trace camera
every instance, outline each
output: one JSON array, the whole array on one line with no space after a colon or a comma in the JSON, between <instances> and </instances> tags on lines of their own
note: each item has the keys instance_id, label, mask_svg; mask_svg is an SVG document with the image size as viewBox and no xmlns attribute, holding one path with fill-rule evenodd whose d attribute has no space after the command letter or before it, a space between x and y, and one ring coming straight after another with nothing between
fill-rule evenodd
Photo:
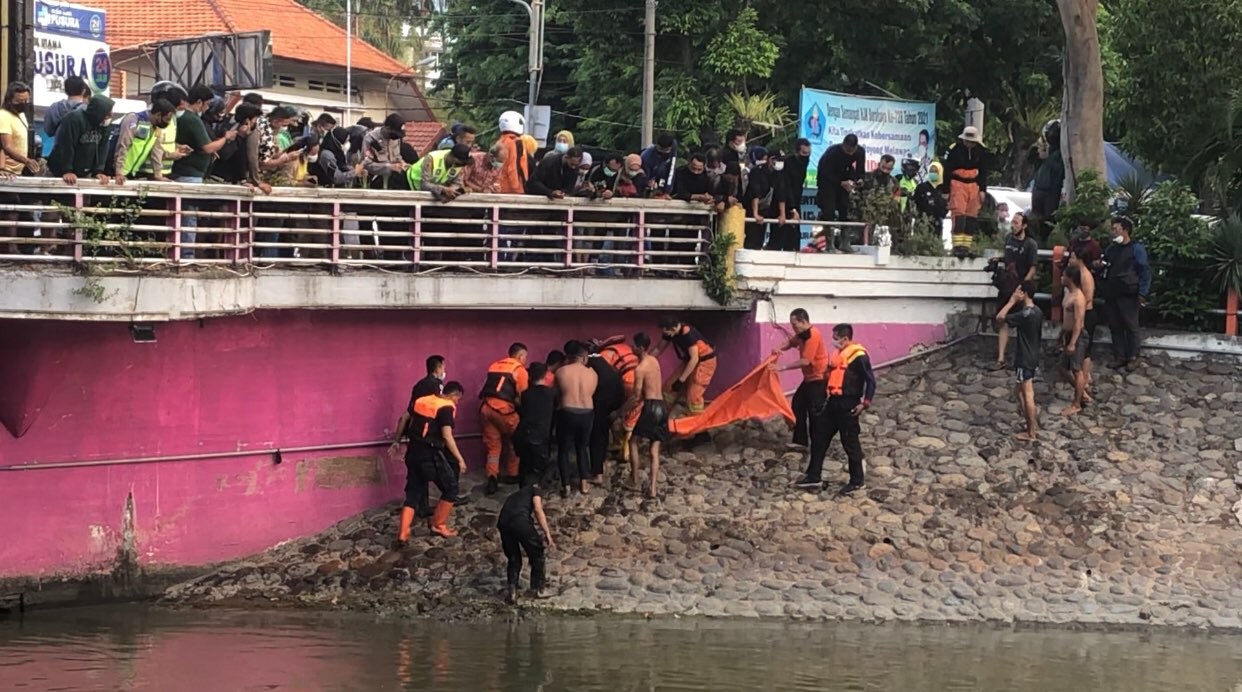
<instances>
[{"instance_id":1,"label":"camera","mask_svg":"<svg viewBox=\"0 0 1242 692\"><path fill-rule=\"evenodd\" d=\"M1002 258L995 257L988 260L984 270L989 273L992 285L999 289L1006 288L1008 275L1007 268Z\"/></svg>"}]
</instances>

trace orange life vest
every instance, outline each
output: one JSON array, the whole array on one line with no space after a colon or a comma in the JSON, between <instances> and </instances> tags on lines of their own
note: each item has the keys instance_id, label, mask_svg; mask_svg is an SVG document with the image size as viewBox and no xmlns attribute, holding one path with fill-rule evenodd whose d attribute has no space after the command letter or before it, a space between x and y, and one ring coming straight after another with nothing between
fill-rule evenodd
<instances>
[{"instance_id":1,"label":"orange life vest","mask_svg":"<svg viewBox=\"0 0 1242 692\"><path fill-rule=\"evenodd\" d=\"M638 367L639 359L630 346L626 344L618 344L602 349L598 355L622 376L632 372Z\"/></svg>"},{"instance_id":2,"label":"orange life vest","mask_svg":"<svg viewBox=\"0 0 1242 692\"><path fill-rule=\"evenodd\" d=\"M510 356L493 363L489 368L483 388L480 394L481 399L497 399L517 405L519 393L518 372L524 368L521 362Z\"/></svg>"},{"instance_id":3,"label":"orange life vest","mask_svg":"<svg viewBox=\"0 0 1242 692\"><path fill-rule=\"evenodd\" d=\"M444 398L437 394L432 394L417 399L410 408L411 420L407 429L411 442L420 442L433 446L439 447L445 444L441 431L436 424L437 415L445 407L449 407L455 416L456 410L456 404L450 399Z\"/></svg>"},{"instance_id":4,"label":"orange life vest","mask_svg":"<svg viewBox=\"0 0 1242 692\"><path fill-rule=\"evenodd\" d=\"M866 355L866 351L860 344L852 343L836 352L833 357L833 365L828 377L827 389L830 396L839 396L844 394L844 384L846 372L850 364L860 357Z\"/></svg>"}]
</instances>

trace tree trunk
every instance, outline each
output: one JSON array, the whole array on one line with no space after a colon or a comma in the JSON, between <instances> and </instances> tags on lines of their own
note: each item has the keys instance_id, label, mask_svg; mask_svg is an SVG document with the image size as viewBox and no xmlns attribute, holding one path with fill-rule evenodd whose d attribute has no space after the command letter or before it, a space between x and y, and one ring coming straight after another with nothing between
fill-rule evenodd
<instances>
[{"instance_id":1,"label":"tree trunk","mask_svg":"<svg viewBox=\"0 0 1242 692\"><path fill-rule=\"evenodd\" d=\"M1103 179L1106 175L1103 135L1104 87L1097 22L1099 0L1057 0L1066 39L1064 59L1064 93L1062 114L1061 145L1066 171L1065 182L1068 199L1073 200L1076 177L1084 170L1096 170Z\"/></svg>"}]
</instances>

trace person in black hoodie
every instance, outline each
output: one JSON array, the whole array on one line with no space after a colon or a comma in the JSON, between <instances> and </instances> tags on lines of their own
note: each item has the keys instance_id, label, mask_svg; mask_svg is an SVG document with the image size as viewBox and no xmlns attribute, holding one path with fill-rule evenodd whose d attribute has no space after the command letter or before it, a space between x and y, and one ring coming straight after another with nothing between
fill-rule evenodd
<instances>
[{"instance_id":1,"label":"person in black hoodie","mask_svg":"<svg viewBox=\"0 0 1242 692\"><path fill-rule=\"evenodd\" d=\"M672 194L673 198L686 202L709 203L713 202L712 187L712 182L706 171L706 159L703 154L698 153L691 155L687 164L679 168L675 174Z\"/></svg>"},{"instance_id":2,"label":"person in black hoodie","mask_svg":"<svg viewBox=\"0 0 1242 692\"><path fill-rule=\"evenodd\" d=\"M97 177L102 184L108 182L109 178L104 172L107 157L108 139L107 133L114 104L112 99L103 95L97 95L92 97L86 108L72 111L61 121L54 146L47 159L49 172L53 175L60 177L69 185L75 185L80 177Z\"/></svg>"},{"instance_id":3,"label":"person in black hoodie","mask_svg":"<svg viewBox=\"0 0 1242 692\"><path fill-rule=\"evenodd\" d=\"M806 184L806 179L809 168L809 160L811 152L811 145L808 139L802 138L795 143L794 154L785 160L785 171L787 200L786 205L787 216L795 221L800 220L800 213L803 192Z\"/></svg>"},{"instance_id":4,"label":"person in black hoodie","mask_svg":"<svg viewBox=\"0 0 1242 692\"><path fill-rule=\"evenodd\" d=\"M572 147L563 154L554 153L541 160L526 185L526 194L546 196L550 199L561 199L567 196L573 196L577 188L582 151L579 147Z\"/></svg>"},{"instance_id":5,"label":"person in black hoodie","mask_svg":"<svg viewBox=\"0 0 1242 692\"><path fill-rule=\"evenodd\" d=\"M309 165L308 172L315 176L319 187L353 187L363 171L360 163L351 167L348 163L345 147L350 138L349 129L337 127L328 132L321 141L317 160Z\"/></svg>"},{"instance_id":6,"label":"person in black hoodie","mask_svg":"<svg viewBox=\"0 0 1242 692\"><path fill-rule=\"evenodd\" d=\"M821 157L817 165L817 195L821 221L849 221L849 195L863 178L865 171L865 149L859 145L857 136L849 133L840 144L829 147Z\"/></svg>"},{"instance_id":7,"label":"person in black hoodie","mask_svg":"<svg viewBox=\"0 0 1242 692\"><path fill-rule=\"evenodd\" d=\"M800 231L796 225L785 226L787 197L783 168L783 158L778 151L772 154L762 147L755 147L751 151L752 166L742 201L748 216L743 245L746 249L757 249L779 250L785 247L790 230L796 234ZM770 227L770 236L766 249L764 245L764 237L768 227L769 219L775 219L776 224Z\"/></svg>"}]
</instances>

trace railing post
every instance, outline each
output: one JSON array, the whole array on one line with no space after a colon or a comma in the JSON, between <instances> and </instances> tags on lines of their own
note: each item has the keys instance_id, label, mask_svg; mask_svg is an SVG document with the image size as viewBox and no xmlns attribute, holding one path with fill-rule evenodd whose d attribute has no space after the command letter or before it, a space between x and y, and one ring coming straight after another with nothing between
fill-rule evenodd
<instances>
[{"instance_id":1,"label":"railing post","mask_svg":"<svg viewBox=\"0 0 1242 692\"><path fill-rule=\"evenodd\" d=\"M1239 297L1239 292L1232 289L1227 292L1225 316L1225 334L1229 336L1238 336L1237 318Z\"/></svg>"},{"instance_id":2,"label":"railing post","mask_svg":"<svg viewBox=\"0 0 1242 692\"><path fill-rule=\"evenodd\" d=\"M73 254L74 260L79 263L83 261L83 231L80 224L75 224L73 230L74 245ZM74 205L76 210L81 211L84 206L84 196L79 188L74 195ZM63 214L58 223L64 224Z\"/></svg>"},{"instance_id":3,"label":"railing post","mask_svg":"<svg viewBox=\"0 0 1242 692\"><path fill-rule=\"evenodd\" d=\"M492 216L492 220L490 224L490 244L489 263L492 270L494 271L498 270L500 240L499 237L500 233L499 206L494 205L491 209Z\"/></svg>"},{"instance_id":4,"label":"railing post","mask_svg":"<svg viewBox=\"0 0 1242 692\"><path fill-rule=\"evenodd\" d=\"M645 246L646 214L645 209L641 209L638 213L638 225L636 230L637 238L637 251L636 258L637 266L640 272L643 270L645 263Z\"/></svg>"},{"instance_id":5,"label":"railing post","mask_svg":"<svg viewBox=\"0 0 1242 692\"><path fill-rule=\"evenodd\" d=\"M181 215L182 201L180 192L175 193L171 203L173 217L172 232L173 236L172 249L173 254L172 263L175 266L179 266L181 261L180 255L181 231Z\"/></svg>"},{"instance_id":6,"label":"railing post","mask_svg":"<svg viewBox=\"0 0 1242 692\"><path fill-rule=\"evenodd\" d=\"M239 264L241 257L241 219L244 200L239 198L234 205L234 217L229 224L233 229L230 242L232 246L229 253L231 262L235 267Z\"/></svg>"},{"instance_id":7,"label":"railing post","mask_svg":"<svg viewBox=\"0 0 1242 692\"><path fill-rule=\"evenodd\" d=\"M870 233L872 228L872 224L864 224L862 231L862 246L870 246Z\"/></svg>"},{"instance_id":8,"label":"railing post","mask_svg":"<svg viewBox=\"0 0 1242 692\"><path fill-rule=\"evenodd\" d=\"M412 228L413 244L412 242L413 250L412 259L415 266L419 265L422 259L422 248L421 227L422 217L421 213L423 204L419 201L415 201L413 211L413 221Z\"/></svg>"},{"instance_id":9,"label":"railing post","mask_svg":"<svg viewBox=\"0 0 1242 692\"><path fill-rule=\"evenodd\" d=\"M253 265L255 258L254 245L255 241L254 220L254 210L255 204L253 196L249 199L244 201L244 205L246 222L246 227L243 234L245 238L244 244L246 249L244 257L247 265Z\"/></svg>"},{"instance_id":10,"label":"railing post","mask_svg":"<svg viewBox=\"0 0 1242 692\"><path fill-rule=\"evenodd\" d=\"M571 268L573 264L573 247L574 225L573 219L574 207L570 206L567 210L566 215L567 222L565 227L566 229L565 254L564 267Z\"/></svg>"},{"instance_id":11,"label":"railing post","mask_svg":"<svg viewBox=\"0 0 1242 692\"><path fill-rule=\"evenodd\" d=\"M334 268L338 265L340 257L340 248L341 210L339 201L334 201L332 207L332 229L331 242L330 263Z\"/></svg>"},{"instance_id":12,"label":"railing post","mask_svg":"<svg viewBox=\"0 0 1242 692\"><path fill-rule=\"evenodd\" d=\"M1061 323L1062 319L1062 313L1061 300L1063 293L1061 264L1066 248L1063 246L1057 246L1053 248L1052 263L1052 284L1051 293L1052 297L1051 310L1052 320L1056 323Z\"/></svg>"}]
</instances>

